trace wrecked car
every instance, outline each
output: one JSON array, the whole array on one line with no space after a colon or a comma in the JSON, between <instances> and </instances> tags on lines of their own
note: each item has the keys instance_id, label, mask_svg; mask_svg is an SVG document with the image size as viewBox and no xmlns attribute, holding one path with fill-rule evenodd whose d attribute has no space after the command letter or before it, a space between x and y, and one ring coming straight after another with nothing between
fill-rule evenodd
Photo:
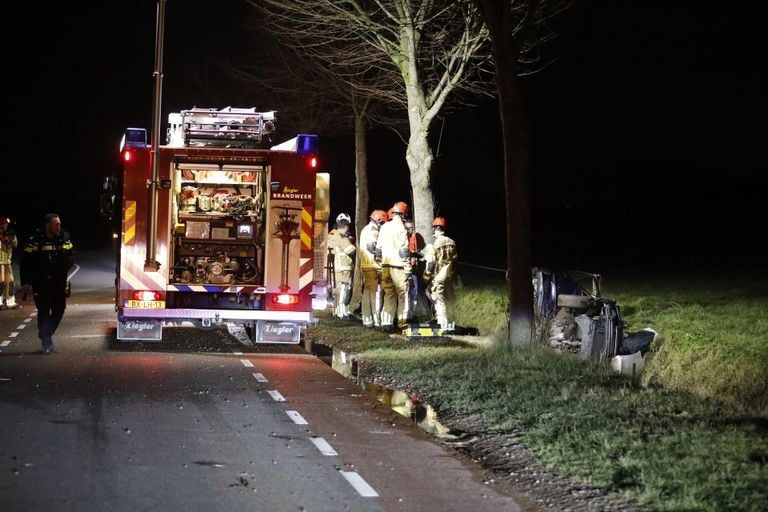
<instances>
[{"instance_id":1,"label":"wrecked car","mask_svg":"<svg viewBox=\"0 0 768 512\"><path fill-rule=\"evenodd\" d=\"M537 339L554 349L576 355L582 358L610 364L619 372L634 374L639 373L644 365L643 357L657 333L648 328L635 333L626 333L620 306L613 300L602 296L600 274L571 271L554 271L542 268L533 268L532 273L534 296L534 314ZM586 287L580 284L586 280L590 282Z\"/></svg>"}]
</instances>

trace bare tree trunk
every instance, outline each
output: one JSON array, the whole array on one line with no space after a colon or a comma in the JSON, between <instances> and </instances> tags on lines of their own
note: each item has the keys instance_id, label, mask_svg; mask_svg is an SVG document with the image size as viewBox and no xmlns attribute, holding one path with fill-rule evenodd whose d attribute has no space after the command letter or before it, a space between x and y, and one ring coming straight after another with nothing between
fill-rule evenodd
<instances>
[{"instance_id":1,"label":"bare tree trunk","mask_svg":"<svg viewBox=\"0 0 768 512\"><path fill-rule=\"evenodd\" d=\"M356 243L360 238L360 234L363 228L368 222L369 195L367 171L367 146L366 135L367 125L365 108L362 112L356 112L355 117L354 135L355 143L355 165L356 187L355 224L355 231ZM358 253L355 262L354 275L353 280L352 311L356 310L361 300L362 294L362 276L360 268L360 257Z\"/></svg>"},{"instance_id":2,"label":"bare tree trunk","mask_svg":"<svg viewBox=\"0 0 768 512\"><path fill-rule=\"evenodd\" d=\"M501 121L504 140L505 182L505 194L507 210L507 245L509 313L509 332L512 345L519 346L529 346L532 340L533 314L533 293L531 275L531 226L529 196L529 145L527 123L517 77L512 77L499 83L499 97Z\"/></svg>"},{"instance_id":3,"label":"bare tree trunk","mask_svg":"<svg viewBox=\"0 0 768 512\"><path fill-rule=\"evenodd\" d=\"M531 275L531 227L529 189L529 135L526 115L518 75L518 59L520 55L520 39L512 36L511 9L508 1L476 0L485 18L492 42L504 149L506 218L507 222L507 269L509 312L509 341L514 346L528 346L532 343L533 321L533 293Z\"/></svg>"},{"instance_id":4,"label":"bare tree trunk","mask_svg":"<svg viewBox=\"0 0 768 512\"><path fill-rule=\"evenodd\" d=\"M425 236L431 232L431 227L434 211L434 198L431 186L431 172L433 160L433 151L427 139L428 129L420 128L412 129L406 153L406 160L409 167L413 203L411 207L416 230Z\"/></svg>"}]
</instances>

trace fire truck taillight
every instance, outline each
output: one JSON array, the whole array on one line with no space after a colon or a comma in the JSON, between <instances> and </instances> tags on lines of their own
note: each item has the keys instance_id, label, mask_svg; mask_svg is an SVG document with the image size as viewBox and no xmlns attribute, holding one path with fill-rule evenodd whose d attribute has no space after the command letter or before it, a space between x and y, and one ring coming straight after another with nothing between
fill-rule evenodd
<instances>
[{"instance_id":1,"label":"fire truck taillight","mask_svg":"<svg viewBox=\"0 0 768 512\"><path fill-rule=\"evenodd\" d=\"M127 149L123 151L123 159L125 163L133 161L134 157L134 155L133 151Z\"/></svg>"},{"instance_id":2,"label":"fire truck taillight","mask_svg":"<svg viewBox=\"0 0 768 512\"><path fill-rule=\"evenodd\" d=\"M272 303L283 305L294 305L299 303L299 296L291 294L279 294L272 297Z\"/></svg>"},{"instance_id":3,"label":"fire truck taillight","mask_svg":"<svg viewBox=\"0 0 768 512\"><path fill-rule=\"evenodd\" d=\"M134 290L133 292L132 299L138 301L157 301L162 299L162 295L160 291L140 290Z\"/></svg>"},{"instance_id":4,"label":"fire truck taillight","mask_svg":"<svg viewBox=\"0 0 768 512\"><path fill-rule=\"evenodd\" d=\"M318 161L317 157L313 156L311 156L310 158L309 156L308 162L310 169L317 169Z\"/></svg>"}]
</instances>

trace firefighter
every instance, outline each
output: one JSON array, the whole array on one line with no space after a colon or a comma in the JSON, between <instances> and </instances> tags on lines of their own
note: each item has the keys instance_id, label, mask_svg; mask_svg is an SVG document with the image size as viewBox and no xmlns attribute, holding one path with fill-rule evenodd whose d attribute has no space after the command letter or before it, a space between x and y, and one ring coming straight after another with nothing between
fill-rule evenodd
<instances>
[{"instance_id":1,"label":"firefighter","mask_svg":"<svg viewBox=\"0 0 768 512\"><path fill-rule=\"evenodd\" d=\"M18 239L12 227L11 220L6 217L0 217L0 309L14 309L19 307L16 302L15 295L12 261L13 250L18 246Z\"/></svg>"},{"instance_id":2,"label":"firefighter","mask_svg":"<svg viewBox=\"0 0 768 512\"><path fill-rule=\"evenodd\" d=\"M407 215L408 205L401 201L394 204L391 210L392 214L390 221L381 226L377 246L381 248L382 260L381 285L384 295L381 317L381 329L386 332L393 332L395 320L398 328L405 328L408 313L406 296L408 276L411 272L410 262L409 237L403 219Z\"/></svg>"},{"instance_id":3,"label":"firefighter","mask_svg":"<svg viewBox=\"0 0 768 512\"><path fill-rule=\"evenodd\" d=\"M369 222L361 231L358 250L363 281L363 289L361 303L363 326L370 328L381 328L381 300L377 300L380 283L381 267L380 263L381 252L377 245L380 227L387 221L387 213L382 210L373 210L369 217Z\"/></svg>"},{"instance_id":4,"label":"firefighter","mask_svg":"<svg viewBox=\"0 0 768 512\"><path fill-rule=\"evenodd\" d=\"M455 329L455 300L453 278L455 262L458 256L455 242L445 234L446 222L443 217L438 217L433 220L434 241L430 249L426 251L426 263L425 277L430 281L429 290L434 309L435 319L444 333L452 333Z\"/></svg>"},{"instance_id":5,"label":"firefighter","mask_svg":"<svg viewBox=\"0 0 768 512\"><path fill-rule=\"evenodd\" d=\"M333 258L335 288L334 293L334 316L343 319L351 319L349 304L351 300L352 282L352 274L354 266L353 256L356 249L353 238L349 232L351 221L350 215L341 212L336 219L334 230L329 235L328 246Z\"/></svg>"},{"instance_id":6,"label":"firefighter","mask_svg":"<svg viewBox=\"0 0 768 512\"><path fill-rule=\"evenodd\" d=\"M73 265L73 245L68 234L61 229L61 221L58 214L46 214L43 228L38 230L28 239L23 249L20 272L21 282L26 292L31 286L38 315L38 334L41 341L43 354L50 354L54 351L53 336L63 317L69 292L68 272Z\"/></svg>"},{"instance_id":7,"label":"firefighter","mask_svg":"<svg viewBox=\"0 0 768 512\"><path fill-rule=\"evenodd\" d=\"M409 238L409 257L411 272L407 279L408 322L418 322L431 320L432 315L432 308L426 293L427 283L425 279L425 267L424 252L427 245L422 235L415 230L415 225L413 219L406 219L404 222Z\"/></svg>"}]
</instances>

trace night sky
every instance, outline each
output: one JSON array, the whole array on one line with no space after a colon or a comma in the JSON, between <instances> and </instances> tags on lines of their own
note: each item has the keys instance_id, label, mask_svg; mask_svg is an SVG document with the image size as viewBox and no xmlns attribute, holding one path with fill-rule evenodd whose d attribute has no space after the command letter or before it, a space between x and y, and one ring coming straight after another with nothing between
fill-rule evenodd
<instances>
[{"instance_id":1,"label":"night sky","mask_svg":"<svg viewBox=\"0 0 768 512\"><path fill-rule=\"evenodd\" d=\"M763 79L766 10L762 2L739 0L719 5L695 2L614 1L577 2L546 54L557 59L542 71L524 80L532 143L531 166L535 264L586 268L593 271L626 266L754 265L763 263L767 158L765 152L766 83ZM76 245L87 246L109 245L109 225L97 215L101 178L118 170L118 144L125 126L151 126L156 1L142 1L43 5L17 13L18 5L4 15L6 100L5 155L0 213L13 217L24 235L49 211L59 212ZM455 113L435 123L432 134L439 141L434 178L436 201L465 262L503 268L505 241L503 183L498 116L490 99L471 111ZM223 37L233 53L247 50L232 41L246 5L239 1L172 0L167 3L163 122L169 112L193 106L179 103L186 95L185 72L200 61L195 49ZM408 200L409 186L403 146L389 130L370 132L371 206L386 209L396 200ZM323 137L325 168L331 172L334 213L355 207L352 137ZM257 90L248 106L281 111L281 105L260 105ZM196 106L221 108L228 105L210 105L201 97Z\"/></svg>"}]
</instances>

